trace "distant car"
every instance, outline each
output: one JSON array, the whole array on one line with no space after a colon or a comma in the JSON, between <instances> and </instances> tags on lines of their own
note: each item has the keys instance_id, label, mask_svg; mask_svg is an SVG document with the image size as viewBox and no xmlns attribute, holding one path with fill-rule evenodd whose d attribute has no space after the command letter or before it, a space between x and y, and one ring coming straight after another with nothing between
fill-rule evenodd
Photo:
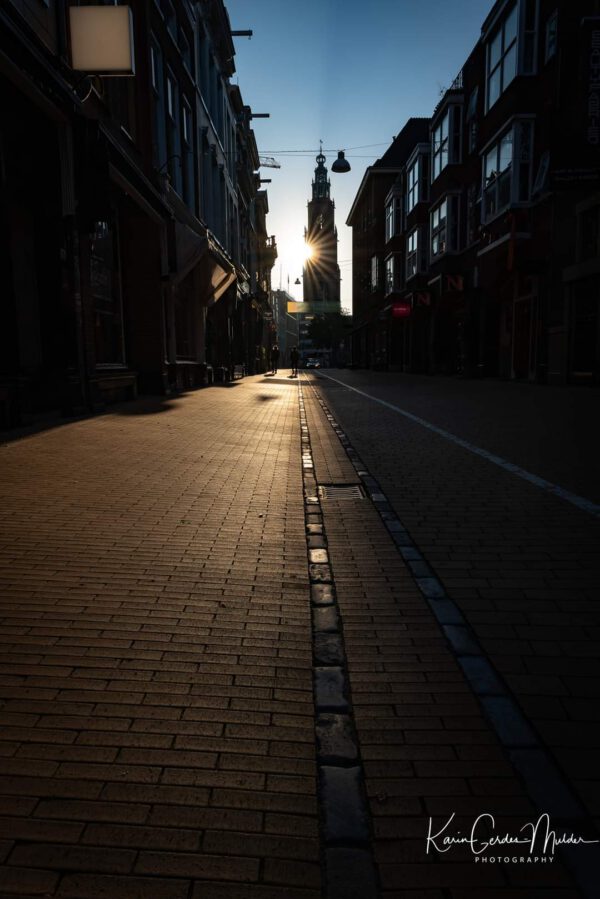
<instances>
[{"instance_id":1,"label":"distant car","mask_svg":"<svg viewBox=\"0 0 600 899\"><path fill-rule=\"evenodd\" d=\"M310 368L320 368L321 364L319 360L312 357L308 357L305 363L305 368L309 369Z\"/></svg>"}]
</instances>

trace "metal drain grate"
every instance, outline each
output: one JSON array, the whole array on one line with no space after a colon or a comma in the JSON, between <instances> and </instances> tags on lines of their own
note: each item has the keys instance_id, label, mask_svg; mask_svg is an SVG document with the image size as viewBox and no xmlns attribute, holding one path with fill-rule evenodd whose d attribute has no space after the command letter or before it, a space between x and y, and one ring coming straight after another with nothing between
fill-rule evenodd
<instances>
[{"instance_id":1,"label":"metal drain grate","mask_svg":"<svg viewBox=\"0 0 600 899\"><path fill-rule=\"evenodd\" d=\"M350 500L362 499L366 496L361 484L323 484L318 486L318 491L320 499Z\"/></svg>"}]
</instances>

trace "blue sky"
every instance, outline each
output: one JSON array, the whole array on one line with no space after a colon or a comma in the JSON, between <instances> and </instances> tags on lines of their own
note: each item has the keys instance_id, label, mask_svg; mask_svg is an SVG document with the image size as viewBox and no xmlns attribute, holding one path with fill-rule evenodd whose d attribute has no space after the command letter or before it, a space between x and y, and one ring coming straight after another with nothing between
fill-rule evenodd
<instances>
[{"instance_id":1,"label":"blue sky","mask_svg":"<svg viewBox=\"0 0 600 899\"><path fill-rule=\"evenodd\" d=\"M291 294L301 299L301 289L293 285L302 270L302 243L316 154L322 138L329 169L339 149L345 149L353 171L342 176L330 173L339 237L338 253L342 271L342 305L351 308L351 230L344 224L366 167L380 157L408 117L430 115L443 89L452 82L479 37L482 22L494 3L490 0L305 0L297 3L290 0L225 0L233 30L253 29L253 38L236 38L236 75L244 100L256 112L270 112L270 119L255 119L253 125L261 155L272 155L282 164L280 169L261 168L262 178L273 178L266 186L269 197L268 231L277 237L279 257L272 274L273 287L287 289L289 276ZM306 155L286 156L283 150L307 150Z\"/></svg>"}]
</instances>

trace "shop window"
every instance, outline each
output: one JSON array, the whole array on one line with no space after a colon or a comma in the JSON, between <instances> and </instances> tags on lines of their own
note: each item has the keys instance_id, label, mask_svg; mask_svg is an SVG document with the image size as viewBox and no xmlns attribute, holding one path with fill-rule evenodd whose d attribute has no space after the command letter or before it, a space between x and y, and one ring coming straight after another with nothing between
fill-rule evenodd
<instances>
[{"instance_id":1,"label":"shop window","mask_svg":"<svg viewBox=\"0 0 600 899\"><path fill-rule=\"evenodd\" d=\"M99 221L94 224L94 229L90 236L90 284L94 313L94 326L96 363L101 366L117 366L125 363L118 243L116 228L106 221Z\"/></svg>"}]
</instances>

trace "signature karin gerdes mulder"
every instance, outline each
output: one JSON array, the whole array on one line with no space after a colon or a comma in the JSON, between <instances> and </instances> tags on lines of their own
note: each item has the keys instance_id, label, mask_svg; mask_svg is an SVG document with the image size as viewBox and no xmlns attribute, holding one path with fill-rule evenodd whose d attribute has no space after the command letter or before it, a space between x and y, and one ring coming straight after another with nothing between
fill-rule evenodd
<instances>
[{"instance_id":1,"label":"signature karin gerdes mulder","mask_svg":"<svg viewBox=\"0 0 600 899\"><path fill-rule=\"evenodd\" d=\"M551 826L550 816L545 812L535 821L527 821L519 830L517 834L495 833L496 825L494 815L487 813L480 814L474 821L470 831L463 833L460 829L450 833L450 827L456 815L454 811L443 825L434 832L433 820L430 816L427 837L427 853L434 851L445 853L458 845L468 845L475 856L480 856L489 849L506 849L519 846L521 853L548 855L553 856L556 848L562 845L580 845L600 842L599 840L587 840L572 833L561 832L557 833Z\"/></svg>"}]
</instances>

